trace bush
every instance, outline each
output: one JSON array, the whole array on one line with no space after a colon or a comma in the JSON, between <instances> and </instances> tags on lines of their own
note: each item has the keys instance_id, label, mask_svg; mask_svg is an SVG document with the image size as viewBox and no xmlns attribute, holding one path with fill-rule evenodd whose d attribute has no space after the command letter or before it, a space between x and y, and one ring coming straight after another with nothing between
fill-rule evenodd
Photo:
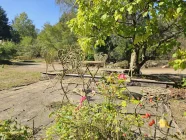
<instances>
[{"instance_id":1,"label":"bush","mask_svg":"<svg viewBox=\"0 0 186 140\"><path fill-rule=\"evenodd\" d=\"M15 43L7 41L8 42L2 42L4 43L0 44L0 59L9 59L16 55L17 49L17 45Z\"/></svg>"},{"instance_id":2,"label":"bush","mask_svg":"<svg viewBox=\"0 0 186 140\"><path fill-rule=\"evenodd\" d=\"M31 130L27 127L26 127L19 125L18 124L16 121L10 120L7 120L0 122L0 139L3 140L26 140L30 138L31 134Z\"/></svg>"},{"instance_id":3,"label":"bush","mask_svg":"<svg viewBox=\"0 0 186 140\"><path fill-rule=\"evenodd\" d=\"M46 139L53 139L57 136L64 140L75 139L80 140L85 139L90 140L94 140L98 139L107 140L108 138L112 139L116 139L117 137L120 139L124 139L123 134L124 133L133 138L135 137L133 133L131 132L130 131L130 127L131 128L129 124L133 124L137 123L135 120L135 116L131 115L132 116L125 116L118 112L117 106L112 103L108 104L109 103L103 103L101 104L96 104L92 106L83 106L79 109L78 110L77 106L71 104L63 106L55 115L56 115L56 123L52 127L47 130L47 134L48 138ZM122 120L132 120L130 121L124 121Z\"/></svg>"},{"instance_id":4,"label":"bush","mask_svg":"<svg viewBox=\"0 0 186 140\"><path fill-rule=\"evenodd\" d=\"M126 103L124 100L122 103L116 104L115 101L116 97L125 98L122 93L126 88L116 88L120 85L121 87L125 86L126 77L123 75L119 76L120 80L116 80L117 75L113 74L104 80L99 83L99 89L106 99L103 103L90 105L87 100L86 96L82 96L80 100L80 104L77 106L72 104L64 105L61 109L54 113L56 120L55 124L47 130L47 139L57 139L57 138L65 140L73 139L82 140L80 139L90 140L103 139L101 140L114 139L125 139L124 134L131 138L136 139L136 134L131 131L132 126L138 126L142 124L141 117L137 115L124 115L125 111ZM106 88L100 88L104 86ZM108 93L107 91L111 91Z\"/></svg>"},{"instance_id":5,"label":"bush","mask_svg":"<svg viewBox=\"0 0 186 140\"><path fill-rule=\"evenodd\" d=\"M93 54L89 54L86 56L86 60L91 61L95 60L94 59L94 55Z\"/></svg>"},{"instance_id":6,"label":"bush","mask_svg":"<svg viewBox=\"0 0 186 140\"><path fill-rule=\"evenodd\" d=\"M40 57L41 55L41 47L39 43L36 39L34 39L31 37L24 37L18 45L18 52L17 54L23 58L25 59L23 60L29 60L35 57Z\"/></svg>"},{"instance_id":7,"label":"bush","mask_svg":"<svg viewBox=\"0 0 186 140\"><path fill-rule=\"evenodd\" d=\"M47 129L47 139L58 139L67 140L71 139L82 140L113 140L150 139L154 139L185 138L181 133L177 133L177 130L169 131L170 127L172 130L175 126L172 127L170 122L174 122L173 116L168 116L169 108L167 105L168 104L167 97L158 95L154 95L154 97L147 95L139 99L135 99L132 94L123 94L126 92L126 88L125 83L127 79L124 74L116 75L118 74L112 74L104 78L97 83L99 92L105 100L101 103L90 104L86 94L81 97L79 105L70 104L64 105L61 109L51 114L55 116L55 123L51 127ZM130 108L130 112L128 114L127 109L130 102L129 110ZM164 105L166 109L164 111L160 110ZM133 108L133 114L131 112Z\"/></svg>"}]
</instances>

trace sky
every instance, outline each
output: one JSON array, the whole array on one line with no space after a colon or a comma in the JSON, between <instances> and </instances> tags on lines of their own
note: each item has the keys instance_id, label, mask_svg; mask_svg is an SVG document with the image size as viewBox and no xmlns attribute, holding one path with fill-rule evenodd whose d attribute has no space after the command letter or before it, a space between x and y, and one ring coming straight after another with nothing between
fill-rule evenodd
<instances>
[{"instance_id":1,"label":"sky","mask_svg":"<svg viewBox=\"0 0 186 140\"><path fill-rule=\"evenodd\" d=\"M60 8L57 4L56 6L55 0L0 0L0 6L5 10L10 23L15 17L16 16L23 12L26 12L28 16L28 18L32 20L37 29L41 30L42 29L44 24L47 23L49 23L53 25L58 22L63 10L66 10L64 9L60 9Z\"/></svg>"}]
</instances>

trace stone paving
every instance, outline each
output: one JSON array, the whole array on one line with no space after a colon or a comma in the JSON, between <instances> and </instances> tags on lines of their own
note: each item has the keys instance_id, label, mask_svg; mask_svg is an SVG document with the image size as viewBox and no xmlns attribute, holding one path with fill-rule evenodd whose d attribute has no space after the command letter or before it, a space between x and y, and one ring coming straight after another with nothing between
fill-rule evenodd
<instances>
[{"instance_id":1,"label":"stone paving","mask_svg":"<svg viewBox=\"0 0 186 140\"><path fill-rule=\"evenodd\" d=\"M49 125L54 120L51 118L49 118L49 114L53 111L49 106L54 103L62 101L63 97L59 82L53 87L53 85L57 82L54 78L53 80L48 80L40 81L36 83L26 86L18 87L7 90L0 91L0 120L8 119L13 118L11 119L15 119L20 123L26 125L27 125L32 128L33 128L33 120L34 122L34 128L39 129L37 130L42 129ZM80 98L80 95L73 93L72 93L67 96L69 97L71 101L78 102ZM132 87L128 87L128 88L131 92L140 93L142 89L145 91L143 87L130 86ZM69 78L63 81L69 84L71 80L72 81L78 83L79 83L79 79L77 78ZM101 101L100 95L96 95L92 97L92 101L96 101L97 102ZM70 87L72 91L75 86L71 83ZM81 84L76 88L82 88Z\"/></svg>"},{"instance_id":2,"label":"stone paving","mask_svg":"<svg viewBox=\"0 0 186 140\"><path fill-rule=\"evenodd\" d=\"M55 80L45 80L26 86L18 87L7 90L0 91L0 120L8 119L13 118L11 119L15 119L20 123L26 125L27 125L32 128L33 126L33 120L34 122L34 127L38 130L42 129L42 130L53 122L53 118L49 118L49 114L54 110L50 107L53 103L58 103L62 101L63 97L59 82L52 88L47 88L48 86L52 86L52 82L53 84L57 81ZM141 93L142 91L145 93L164 93L166 94L170 92L168 89L163 88L154 86L148 87L131 86L127 88L132 92L135 93ZM165 73L173 73L178 74L173 69L169 69L154 68L150 69L142 69L143 74ZM21 70L25 69L43 72L45 71L45 64L41 63L41 64L20 66L16 67ZM67 96L69 96L70 100L75 101L73 102L78 102L80 98L80 95L73 93ZM101 102L102 100L100 96L96 95L91 98L93 102ZM70 79L65 79L65 82L68 83L72 81L77 83L81 83L80 82L77 78L68 78ZM41 131L36 135L39 137L44 136L43 133L45 131ZM61 69L61 65L57 65L57 69ZM74 89L74 85L72 83L71 87L72 91ZM80 84L77 88L82 88ZM48 69L52 71L52 68Z\"/></svg>"},{"instance_id":3,"label":"stone paving","mask_svg":"<svg viewBox=\"0 0 186 140\"><path fill-rule=\"evenodd\" d=\"M7 90L0 91L0 120L8 119L13 118L11 119L15 119L20 123L26 125L32 128L33 128L33 120L34 122L34 128L39 129L37 130L42 129L49 125L53 120L52 118L49 118L49 114L53 111L50 106L54 103L62 101L63 97L59 82L53 87L53 86L56 82L56 80L47 80L43 81L40 81L31 85L14 88ZM69 94L68 96L70 100L74 102L78 102L80 98L80 95L76 94ZM94 96L94 100L100 101L98 96ZM70 85L70 88L73 89L73 85ZM68 82L69 78L65 81ZM80 84L80 88L82 88L81 86ZM78 80L74 80L77 81L78 83Z\"/></svg>"}]
</instances>

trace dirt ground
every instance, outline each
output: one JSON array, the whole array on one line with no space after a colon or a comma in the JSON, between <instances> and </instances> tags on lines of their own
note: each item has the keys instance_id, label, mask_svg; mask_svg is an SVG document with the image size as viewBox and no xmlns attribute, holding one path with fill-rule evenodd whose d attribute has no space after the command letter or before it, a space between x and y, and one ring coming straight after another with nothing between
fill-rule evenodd
<instances>
[{"instance_id":1,"label":"dirt ground","mask_svg":"<svg viewBox=\"0 0 186 140\"><path fill-rule=\"evenodd\" d=\"M176 71L172 68L146 68L141 70L143 74L186 74L186 70L180 71ZM25 69L33 71L45 72L46 70L46 64L44 63L32 63L28 62L26 63L20 63L20 65L14 65L18 68L21 69ZM58 63L54 63L56 64L54 65L56 70L61 70L62 66ZM53 69L51 65L47 68L49 68L48 71L52 71Z\"/></svg>"},{"instance_id":2,"label":"dirt ground","mask_svg":"<svg viewBox=\"0 0 186 140\"><path fill-rule=\"evenodd\" d=\"M49 114L53 111L52 106L52 104L57 103L59 103L63 98L63 94L61 90L59 82L55 85L56 81L55 79L51 80L44 80L27 86L23 86L10 89L6 90L0 91L0 120L8 119L10 118L17 119L19 123L26 125L27 125L32 128L34 127L36 131L40 132L36 134L38 139L44 136L43 131L39 131L42 129L43 130L49 125L53 122L53 118L48 118ZM15 66L16 69L24 70L33 71L45 72L45 63L26 63L24 64ZM173 70L174 69L166 68L165 69L159 68L150 68L148 69L143 69L142 72L144 74L157 74L164 73L177 74L180 73ZM80 98L80 95L73 93L72 93L68 95L71 101L76 102L78 102ZM131 92L140 93L142 89L142 87L132 86L134 87L128 87L128 88ZM67 84L70 80L71 81L79 83L78 78L68 78L64 80ZM101 101L100 95L96 95L92 97L92 101ZM55 67L58 71L59 70L61 69L61 65L55 63ZM76 87L73 85L70 86L72 90ZM54 69L50 65L49 70L49 71ZM186 71L183 71L182 74L186 74ZM80 84L77 88L82 88ZM157 91L160 92L161 89ZM33 127L33 123L34 121L34 125Z\"/></svg>"}]
</instances>

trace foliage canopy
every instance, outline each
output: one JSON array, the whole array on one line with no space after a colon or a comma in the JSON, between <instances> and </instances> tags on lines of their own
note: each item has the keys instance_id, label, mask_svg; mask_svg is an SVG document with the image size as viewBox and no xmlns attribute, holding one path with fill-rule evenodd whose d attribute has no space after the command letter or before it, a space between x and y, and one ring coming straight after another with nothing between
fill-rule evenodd
<instances>
[{"instance_id":1,"label":"foliage canopy","mask_svg":"<svg viewBox=\"0 0 186 140\"><path fill-rule=\"evenodd\" d=\"M0 40L6 39L10 39L11 38L11 34L10 31L11 27L9 26L8 19L6 13L2 7L0 5Z\"/></svg>"},{"instance_id":2,"label":"foliage canopy","mask_svg":"<svg viewBox=\"0 0 186 140\"><path fill-rule=\"evenodd\" d=\"M75 17L75 12L73 11L65 13L64 13L60 19L60 20L57 24L53 25L53 26L48 23L45 24L43 29L38 36L38 38L39 42L43 49L45 49L49 50L49 49L53 50L57 50L62 48L67 45L73 45L77 43L77 39L75 35L70 30L66 23L66 22Z\"/></svg>"},{"instance_id":3,"label":"foliage canopy","mask_svg":"<svg viewBox=\"0 0 186 140\"><path fill-rule=\"evenodd\" d=\"M37 36L37 31L34 24L33 24L32 20L29 19L27 14L24 12L20 14L21 15L16 16L14 20L12 25L13 29L17 31L18 33L19 31L20 36L23 37L28 36L34 38L38 37Z\"/></svg>"},{"instance_id":4,"label":"foliage canopy","mask_svg":"<svg viewBox=\"0 0 186 140\"><path fill-rule=\"evenodd\" d=\"M90 46L96 47L100 45L105 45L105 41L108 36L114 35L119 36L130 41L129 47L135 50L137 56L136 61L136 66L138 71L146 61L150 59L154 59L160 54L165 53L172 49L172 47L177 45L176 39L180 34L185 33L186 29L185 22L186 17L184 13L185 13L186 9L186 2L182 0L168 0L164 1L154 0L116 0L91 0L93 1L76 0L78 7L77 17L73 19L69 22L69 26L79 37L78 41L83 50L88 52L94 48Z\"/></svg>"}]
</instances>

